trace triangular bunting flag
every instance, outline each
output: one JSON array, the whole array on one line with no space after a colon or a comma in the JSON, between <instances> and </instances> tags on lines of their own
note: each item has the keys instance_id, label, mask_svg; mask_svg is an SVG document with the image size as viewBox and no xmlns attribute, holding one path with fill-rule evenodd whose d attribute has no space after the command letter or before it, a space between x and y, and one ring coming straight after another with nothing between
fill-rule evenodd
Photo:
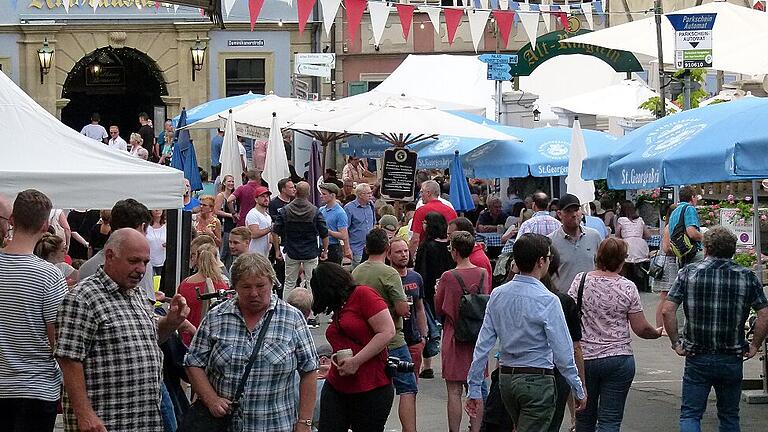
<instances>
[{"instance_id":1,"label":"triangular bunting flag","mask_svg":"<svg viewBox=\"0 0 768 432\"><path fill-rule=\"evenodd\" d=\"M179 7L179 5L175 4L173 6L174 10L174 14L175 12L176 14Z\"/></svg>"},{"instance_id":2,"label":"triangular bunting flag","mask_svg":"<svg viewBox=\"0 0 768 432\"><path fill-rule=\"evenodd\" d=\"M415 7L411 5L403 4L396 4L395 7L400 20L401 25L404 38L407 42L409 35L412 25L412 20Z\"/></svg>"},{"instance_id":3,"label":"triangular bunting flag","mask_svg":"<svg viewBox=\"0 0 768 432\"><path fill-rule=\"evenodd\" d=\"M70 1L68 0L63 0L62 3L67 14L69 13L70 3L69 5Z\"/></svg>"},{"instance_id":4,"label":"triangular bunting flag","mask_svg":"<svg viewBox=\"0 0 768 432\"><path fill-rule=\"evenodd\" d=\"M499 9L499 0L490 0L490 7L492 10L496 10Z\"/></svg>"},{"instance_id":5,"label":"triangular bunting flag","mask_svg":"<svg viewBox=\"0 0 768 432\"><path fill-rule=\"evenodd\" d=\"M297 0L297 6L299 34L302 35L309 17L316 2L316 0Z\"/></svg>"},{"instance_id":6,"label":"triangular bunting flag","mask_svg":"<svg viewBox=\"0 0 768 432\"><path fill-rule=\"evenodd\" d=\"M430 20L434 29L435 33L439 35L440 29L440 13L443 8L437 7L422 6L418 7L419 11L427 13Z\"/></svg>"},{"instance_id":7,"label":"triangular bunting flag","mask_svg":"<svg viewBox=\"0 0 768 432\"><path fill-rule=\"evenodd\" d=\"M501 48L504 49L508 46L509 38L514 17L515 12L506 10L494 10L493 15L496 21L503 44Z\"/></svg>"},{"instance_id":8,"label":"triangular bunting flag","mask_svg":"<svg viewBox=\"0 0 768 432\"><path fill-rule=\"evenodd\" d=\"M264 0L249 0L250 27L250 30L253 31L259 14L262 7L264 3Z\"/></svg>"},{"instance_id":9,"label":"triangular bunting flag","mask_svg":"<svg viewBox=\"0 0 768 432\"><path fill-rule=\"evenodd\" d=\"M155 1L155 4L156 12L158 12L160 8L160 3L159 1ZM66 3L66 0L65 1Z\"/></svg>"},{"instance_id":10,"label":"triangular bunting flag","mask_svg":"<svg viewBox=\"0 0 768 432\"><path fill-rule=\"evenodd\" d=\"M93 9L94 13L95 13L98 7L98 1L94 1L93 4Z\"/></svg>"},{"instance_id":11,"label":"triangular bunting flag","mask_svg":"<svg viewBox=\"0 0 768 432\"><path fill-rule=\"evenodd\" d=\"M339 8L341 4L341 0L320 0L321 5L323 10L323 26L325 30L326 36L328 37L332 26L334 22Z\"/></svg>"},{"instance_id":12,"label":"triangular bunting flag","mask_svg":"<svg viewBox=\"0 0 768 432\"><path fill-rule=\"evenodd\" d=\"M391 7L384 1L373 1L368 3L368 7L370 16L374 42L376 46L380 45L381 38L385 29L388 17L391 11Z\"/></svg>"},{"instance_id":13,"label":"triangular bunting flag","mask_svg":"<svg viewBox=\"0 0 768 432\"><path fill-rule=\"evenodd\" d=\"M234 5L236 0L224 0L224 10L227 17L229 17L229 16ZM174 13L178 7L178 5L174 5Z\"/></svg>"},{"instance_id":14,"label":"triangular bunting flag","mask_svg":"<svg viewBox=\"0 0 768 432\"><path fill-rule=\"evenodd\" d=\"M592 12L592 4L591 2L581 3L581 7L583 14L584 14L587 25L590 30L594 30L594 22Z\"/></svg>"},{"instance_id":15,"label":"triangular bunting flag","mask_svg":"<svg viewBox=\"0 0 768 432\"><path fill-rule=\"evenodd\" d=\"M564 30L568 31L570 30L570 26L568 18L568 15L564 12L559 12L556 14L558 18L563 26Z\"/></svg>"},{"instance_id":16,"label":"triangular bunting flag","mask_svg":"<svg viewBox=\"0 0 768 432\"><path fill-rule=\"evenodd\" d=\"M538 28L539 18L539 13L530 11L523 11L521 7L521 11L517 14L531 43L532 46L535 46L536 42Z\"/></svg>"},{"instance_id":17,"label":"triangular bunting flag","mask_svg":"<svg viewBox=\"0 0 768 432\"><path fill-rule=\"evenodd\" d=\"M605 23L605 17L603 8L601 0L594 0L592 3L593 9L598 15L602 17L602 22Z\"/></svg>"},{"instance_id":18,"label":"triangular bunting flag","mask_svg":"<svg viewBox=\"0 0 768 432\"><path fill-rule=\"evenodd\" d=\"M510 9L509 4L509 0L499 0L499 9L502 10L508 10Z\"/></svg>"},{"instance_id":19,"label":"triangular bunting flag","mask_svg":"<svg viewBox=\"0 0 768 432\"><path fill-rule=\"evenodd\" d=\"M480 42L483 36L486 25L491 12L490 10L475 10L468 13L470 31L475 52L477 52Z\"/></svg>"},{"instance_id":20,"label":"triangular bunting flag","mask_svg":"<svg viewBox=\"0 0 768 432\"><path fill-rule=\"evenodd\" d=\"M550 32L551 24L551 17L550 13L551 7L549 4L541 4L540 9L546 32Z\"/></svg>"},{"instance_id":21,"label":"triangular bunting flag","mask_svg":"<svg viewBox=\"0 0 768 432\"><path fill-rule=\"evenodd\" d=\"M344 0L344 4L347 12L348 32L348 37L350 41L354 43L366 5L367 0Z\"/></svg>"},{"instance_id":22,"label":"triangular bunting flag","mask_svg":"<svg viewBox=\"0 0 768 432\"><path fill-rule=\"evenodd\" d=\"M453 44L456 31L461 22L464 13L464 9L454 8L445 8L444 11L449 45Z\"/></svg>"},{"instance_id":23,"label":"triangular bunting flag","mask_svg":"<svg viewBox=\"0 0 768 432\"><path fill-rule=\"evenodd\" d=\"M489 9L489 0L479 0L480 5L480 9Z\"/></svg>"},{"instance_id":24,"label":"triangular bunting flag","mask_svg":"<svg viewBox=\"0 0 768 432\"><path fill-rule=\"evenodd\" d=\"M568 15L570 15L571 11L571 7L569 4L565 3L565 4L559 6L561 10L562 11Z\"/></svg>"},{"instance_id":25,"label":"triangular bunting flag","mask_svg":"<svg viewBox=\"0 0 768 432\"><path fill-rule=\"evenodd\" d=\"M509 9L514 11L518 11L522 10L521 7L521 3L515 1L511 1L510 3L509 1ZM516 13L514 17L514 22L515 26L520 22L520 18L519 14ZM524 6L527 7L527 5ZM529 9L524 9L527 10Z\"/></svg>"}]
</instances>

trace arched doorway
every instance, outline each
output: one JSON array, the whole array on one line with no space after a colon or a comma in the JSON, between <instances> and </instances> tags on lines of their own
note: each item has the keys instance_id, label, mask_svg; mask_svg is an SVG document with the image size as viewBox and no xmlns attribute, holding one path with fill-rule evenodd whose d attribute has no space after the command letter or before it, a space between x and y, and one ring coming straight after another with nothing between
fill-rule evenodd
<instances>
[{"instance_id":1,"label":"arched doorway","mask_svg":"<svg viewBox=\"0 0 768 432\"><path fill-rule=\"evenodd\" d=\"M78 131L89 122L92 112L98 112L101 117L101 123L106 129L111 125L117 125L120 129L120 134L127 142L131 133L139 129L138 114L145 111L152 118L155 107L164 106L161 96L168 95L164 78L156 63L145 54L133 48L125 47L121 48L106 47L95 50L78 61L69 73L63 86L62 97L71 100L61 112L61 121Z\"/></svg>"}]
</instances>

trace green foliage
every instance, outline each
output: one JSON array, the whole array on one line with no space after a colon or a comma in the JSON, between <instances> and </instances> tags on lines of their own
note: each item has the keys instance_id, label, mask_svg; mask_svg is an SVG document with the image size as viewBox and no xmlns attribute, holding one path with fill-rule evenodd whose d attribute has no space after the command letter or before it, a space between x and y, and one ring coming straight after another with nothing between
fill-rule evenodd
<instances>
[{"instance_id":1,"label":"green foliage","mask_svg":"<svg viewBox=\"0 0 768 432\"><path fill-rule=\"evenodd\" d=\"M734 255L733 260L737 264L747 268L751 268L755 264L757 260L754 254L745 253L743 252L739 252Z\"/></svg>"},{"instance_id":2,"label":"green foliage","mask_svg":"<svg viewBox=\"0 0 768 432\"><path fill-rule=\"evenodd\" d=\"M643 109L650 111L654 114L661 111L662 107L661 101L659 96L655 96L650 98L646 101L640 104L638 108ZM666 115L672 114L675 112L671 107L666 110Z\"/></svg>"}]
</instances>

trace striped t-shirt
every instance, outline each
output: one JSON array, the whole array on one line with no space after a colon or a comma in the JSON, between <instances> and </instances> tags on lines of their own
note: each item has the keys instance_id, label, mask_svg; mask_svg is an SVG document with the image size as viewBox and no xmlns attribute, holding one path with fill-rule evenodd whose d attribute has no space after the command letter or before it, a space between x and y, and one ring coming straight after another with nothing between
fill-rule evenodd
<instances>
[{"instance_id":1,"label":"striped t-shirt","mask_svg":"<svg viewBox=\"0 0 768 432\"><path fill-rule=\"evenodd\" d=\"M60 396L61 374L53 357L46 330L46 324L54 325L59 306L67 291L66 283L60 271L52 264L32 255L19 255L0 252L0 399L9 398L29 398L48 401L58 400Z\"/></svg>"}]
</instances>

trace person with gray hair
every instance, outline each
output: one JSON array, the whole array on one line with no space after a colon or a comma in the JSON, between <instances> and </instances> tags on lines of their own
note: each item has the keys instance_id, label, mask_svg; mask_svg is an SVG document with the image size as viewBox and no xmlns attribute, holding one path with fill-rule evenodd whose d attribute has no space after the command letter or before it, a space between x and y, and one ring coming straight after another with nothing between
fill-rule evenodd
<instances>
[{"instance_id":1,"label":"person with gray hair","mask_svg":"<svg viewBox=\"0 0 768 432\"><path fill-rule=\"evenodd\" d=\"M209 312L192 341L184 361L193 389L199 396L196 409L207 409L215 417L231 416L242 424L244 432L253 432L267 430L292 431L311 431L316 396L316 372L319 366L317 352L304 316L297 310L278 298L273 289L277 281L276 275L267 257L260 254L248 253L237 258L232 266L231 274L232 284L237 294L234 298L225 301ZM261 352L254 363L240 400L234 401L237 388L252 352L257 349ZM266 331L261 347L255 345L252 335ZM299 376L298 387L295 382L297 372Z\"/></svg>"},{"instance_id":2,"label":"person with gray hair","mask_svg":"<svg viewBox=\"0 0 768 432\"><path fill-rule=\"evenodd\" d=\"M352 270L362 261L363 252L365 247L366 236L373 227L377 219L372 197L372 191L370 186L365 183L361 183L356 186L355 191L356 199L346 204L344 207L348 220L348 229L349 245L352 250Z\"/></svg>"},{"instance_id":3,"label":"person with gray hair","mask_svg":"<svg viewBox=\"0 0 768 432\"><path fill-rule=\"evenodd\" d=\"M305 288L297 288L290 292L286 299L287 303L300 311L304 315L305 319L309 319L313 302L313 296L311 291Z\"/></svg>"},{"instance_id":4,"label":"person with gray hair","mask_svg":"<svg viewBox=\"0 0 768 432\"><path fill-rule=\"evenodd\" d=\"M493 196L487 200L487 209L483 210L478 217L476 229L480 233L489 233L498 232L499 226L503 226L509 216L502 208L502 202L500 198Z\"/></svg>"},{"instance_id":5,"label":"person with gray hair","mask_svg":"<svg viewBox=\"0 0 768 432\"><path fill-rule=\"evenodd\" d=\"M680 429L684 431L701 430L701 422L711 388L715 387L718 415L721 430L739 430L739 406L743 373L743 360L755 357L768 332L768 302L761 284L753 270L736 264L732 259L736 249L736 236L724 226L713 226L703 234L704 259L690 264L680 270L663 306L662 313L665 327L674 351L685 358ZM757 319L754 325L754 335L751 342L746 340L744 327L751 308L757 311ZM678 335L676 311L683 304L686 319L682 335Z\"/></svg>"},{"instance_id":6,"label":"person with gray hair","mask_svg":"<svg viewBox=\"0 0 768 432\"><path fill-rule=\"evenodd\" d=\"M445 218L446 224L457 218L456 212L450 207L441 201L440 196L440 186L435 180L427 180L422 183L420 192L423 205L419 207L418 205L413 217L411 226L412 234L409 245L410 253L415 254L420 243L424 241L424 225L426 215L431 212L436 212L441 214Z\"/></svg>"}]
</instances>

